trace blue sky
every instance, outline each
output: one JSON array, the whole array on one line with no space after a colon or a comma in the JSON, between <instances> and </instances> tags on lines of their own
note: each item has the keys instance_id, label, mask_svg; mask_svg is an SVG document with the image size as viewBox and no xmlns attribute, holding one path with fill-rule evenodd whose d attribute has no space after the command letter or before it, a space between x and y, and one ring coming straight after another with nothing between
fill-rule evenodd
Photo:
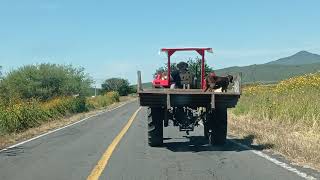
<instances>
[{"instance_id":1,"label":"blue sky","mask_svg":"<svg viewBox=\"0 0 320 180\"><path fill-rule=\"evenodd\" d=\"M157 54L160 48L165 47L198 46L202 47L206 46L214 48L214 53L207 56L208 63L216 69L231 66L238 66L262 63L293 54L301 50L307 50L314 53L320 53L320 1L316 0L274 0L262 1L250 0L216 1L212 0L204 1L174 1L170 0L152 1L113 1L93 0L89 1L73 0L0 0L0 64L7 71L26 64L33 64L45 62L67 64L84 67L89 74L99 83L104 79L111 77L124 77L134 84L136 79L136 70L142 70L143 76L143 81L151 81L154 70L165 62L165 56ZM197 56L196 53L174 54L175 61L181 60L188 56Z\"/></svg>"}]
</instances>

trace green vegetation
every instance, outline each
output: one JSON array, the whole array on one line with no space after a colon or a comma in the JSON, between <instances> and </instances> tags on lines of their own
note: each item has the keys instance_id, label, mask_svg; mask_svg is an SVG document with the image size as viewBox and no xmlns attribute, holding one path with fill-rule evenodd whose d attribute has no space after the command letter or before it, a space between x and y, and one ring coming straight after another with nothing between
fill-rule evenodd
<instances>
[{"instance_id":1,"label":"green vegetation","mask_svg":"<svg viewBox=\"0 0 320 180\"><path fill-rule=\"evenodd\" d=\"M110 92L105 95L87 99L82 97L63 97L55 98L45 102L40 102L36 100L22 101L18 103L3 105L3 103L0 107L0 134L13 133L21 132L29 128L37 127L38 126L45 122L51 121L69 115L84 112L93 109L105 107L115 102L119 102L119 94L116 92Z\"/></svg>"},{"instance_id":2,"label":"green vegetation","mask_svg":"<svg viewBox=\"0 0 320 180\"><path fill-rule=\"evenodd\" d=\"M257 85L247 86L243 89L243 93L238 104L235 109L231 111L233 115L230 121L230 128L231 132L245 136L252 135L256 138L257 143L264 144L272 144L275 150L287 156L297 163L304 163L308 162L312 166L320 168L320 158L318 154L320 150L320 73L314 73L292 78L280 82L274 85Z\"/></svg>"},{"instance_id":3,"label":"green vegetation","mask_svg":"<svg viewBox=\"0 0 320 180\"><path fill-rule=\"evenodd\" d=\"M7 102L14 99L21 99L26 100L34 98L44 101L57 97L62 96L68 96L79 95L84 96L88 94L91 83L92 82L88 75L84 73L84 68L75 68L71 66L60 65L52 64L41 64L39 65L27 65L12 71L7 74L3 79L0 85L0 95L1 99Z\"/></svg>"},{"instance_id":4,"label":"green vegetation","mask_svg":"<svg viewBox=\"0 0 320 180\"><path fill-rule=\"evenodd\" d=\"M91 84L92 82L90 77L85 73L83 68L75 68L70 66L51 64L40 64L38 65L27 65L12 71L0 79L0 135L22 132L30 128L37 127L44 123L70 115L87 111L93 109L97 109L105 107L115 102L118 102L120 95L127 95L126 87L129 87L129 83L125 80L120 82L124 82L125 86L121 86L115 91L111 91L114 89L107 89L108 93L94 97L88 97L89 93L92 92Z\"/></svg>"},{"instance_id":5,"label":"green vegetation","mask_svg":"<svg viewBox=\"0 0 320 180\"><path fill-rule=\"evenodd\" d=\"M2 66L0 66L0 81L2 78Z\"/></svg>"},{"instance_id":6,"label":"green vegetation","mask_svg":"<svg viewBox=\"0 0 320 180\"><path fill-rule=\"evenodd\" d=\"M311 64L320 63L320 55L311 53L306 51L301 51L291 56L283 58L281 58L275 61L272 61L266 64L271 64L288 65L294 65Z\"/></svg>"},{"instance_id":7,"label":"green vegetation","mask_svg":"<svg viewBox=\"0 0 320 180\"><path fill-rule=\"evenodd\" d=\"M217 70L215 71L217 75L234 74L242 73L242 79L243 83L273 83L296 76L302 75L308 73L314 73L319 71L320 69L320 63L316 64L294 65L287 65L269 64L253 65L242 67L233 67Z\"/></svg>"},{"instance_id":8,"label":"green vegetation","mask_svg":"<svg viewBox=\"0 0 320 180\"><path fill-rule=\"evenodd\" d=\"M320 101L315 100L320 98L320 73L315 73L289 79L272 86L255 85L244 88L243 95L237 107L234 112L236 114L251 114L259 118L271 120L278 119L294 123L298 121L304 121L305 126L306 125L312 126L316 124L320 124Z\"/></svg>"},{"instance_id":9,"label":"green vegetation","mask_svg":"<svg viewBox=\"0 0 320 180\"><path fill-rule=\"evenodd\" d=\"M0 106L0 134L9 133L14 133L23 131L29 128L35 127L40 125L41 123L56 119L64 116L68 114L71 114L86 111L87 109L85 105L85 100L81 98L62 97L64 98L56 98L44 103L39 102L35 100L26 101L22 101L18 103L10 104L5 106L3 105Z\"/></svg>"},{"instance_id":10,"label":"green vegetation","mask_svg":"<svg viewBox=\"0 0 320 180\"><path fill-rule=\"evenodd\" d=\"M120 97L119 93L115 91L110 91L112 92L108 92L104 95L102 95L94 97L88 98L87 102L88 104L88 108L91 109L97 109L108 106L109 105L115 102L119 102L120 98Z\"/></svg>"},{"instance_id":11,"label":"green vegetation","mask_svg":"<svg viewBox=\"0 0 320 180\"><path fill-rule=\"evenodd\" d=\"M119 78L112 78L105 80L105 81L102 85L102 91L105 92L115 91L119 92L120 97L121 96L125 96L128 95L128 94L133 92L133 90L131 86L129 84L128 80Z\"/></svg>"}]
</instances>

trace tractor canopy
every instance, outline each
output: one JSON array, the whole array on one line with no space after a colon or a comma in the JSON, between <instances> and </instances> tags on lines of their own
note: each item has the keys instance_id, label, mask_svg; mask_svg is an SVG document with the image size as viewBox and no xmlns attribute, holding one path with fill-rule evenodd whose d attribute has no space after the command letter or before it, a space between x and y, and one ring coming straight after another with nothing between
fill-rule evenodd
<instances>
[{"instance_id":1,"label":"tractor canopy","mask_svg":"<svg viewBox=\"0 0 320 180\"><path fill-rule=\"evenodd\" d=\"M205 87L205 59L204 57L206 52L212 53L212 48L193 48L187 47L189 48L162 48L161 51L166 53L168 58L168 65L167 63L168 70L166 74L166 78L161 78L160 76L153 81L153 85L156 86L169 87L170 85L170 73L171 75L170 68L170 57L177 51L194 51L198 52L201 56L202 57L201 66L201 88L204 89Z\"/></svg>"}]
</instances>

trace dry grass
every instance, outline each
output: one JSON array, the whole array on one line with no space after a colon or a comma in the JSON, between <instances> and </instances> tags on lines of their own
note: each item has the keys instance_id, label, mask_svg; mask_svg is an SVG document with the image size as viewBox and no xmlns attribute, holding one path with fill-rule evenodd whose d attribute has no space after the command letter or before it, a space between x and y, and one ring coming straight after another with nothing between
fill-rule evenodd
<instances>
[{"instance_id":1,"label":"dry grass","mask_svg":"<svg viewBox=\"0 0 320 180\"><path fill-rule=\"evenodd\" d=\"M58 128L62 127L80 120L85 118L107 110L111 109L120 105L125 102L135 99L135 97L120 97L120 102L116 103L114 103L104 108L96 109L89 112L81 113L73 115L69 117L60 118L53 121L49 121L44 123L37 127L33 128L31 128L23 132L17 133L6 134L0 135L0 149L7 147L18 142L20 142L31 138L36 136Z\"/></svg>"},{"instance_id":2,"label":"dry grass","mask_svg":"<svg viewBox=\"0 0 320 180\"><path fill-rule=\"evenodd\" d=\"M298 164L306 164L320 170L320 100L320 73L315 73L292 78L282 81L275 85L270 86L258 85L247 86L243 89L243 93L238 104L235 109L231 110L230 125L230 132L236 135L244 136L253 135L257 144L274 144L269 148L287 157Z\"/></svg>"},{"instance_id":3,"label":"dry grass","mask_svg":"<svg viewBox=\"0 0 320 180\"><path fill-rule=\"evenodd\" d=\"M270 148L275 152L280 154L284 156L293 162L300 165L306 165L315 169L320 170L320 128L319 126L311 128L305 125L303 122L299 123L290 123L287 121L272 121L265 119L257 119L250 115L235 116L234 114L230 113L229 122L229 132L233 135L242 138L246 136L253 135L255 144L271 144Z\"/></svg>"}]
</instances>

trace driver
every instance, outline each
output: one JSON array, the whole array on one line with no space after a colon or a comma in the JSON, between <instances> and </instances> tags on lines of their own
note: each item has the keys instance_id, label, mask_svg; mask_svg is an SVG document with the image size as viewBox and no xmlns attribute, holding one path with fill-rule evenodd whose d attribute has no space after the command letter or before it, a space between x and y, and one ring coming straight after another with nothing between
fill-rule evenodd
<instances>
[{"instance_id":1,"label":"driver","mask_svg":"<svg viewBox=\"0 0 320 180\"><path fill-rule=\"evenodd\" d=\"M180 73L185 73L187 70L188 66L189 65L185 62L182 61L177 64L177 69L173 71L172 72L171 74L172 78L172 82L174 82L174 88L182 88L181 79Z\"/></svg>"}]
</instances>

